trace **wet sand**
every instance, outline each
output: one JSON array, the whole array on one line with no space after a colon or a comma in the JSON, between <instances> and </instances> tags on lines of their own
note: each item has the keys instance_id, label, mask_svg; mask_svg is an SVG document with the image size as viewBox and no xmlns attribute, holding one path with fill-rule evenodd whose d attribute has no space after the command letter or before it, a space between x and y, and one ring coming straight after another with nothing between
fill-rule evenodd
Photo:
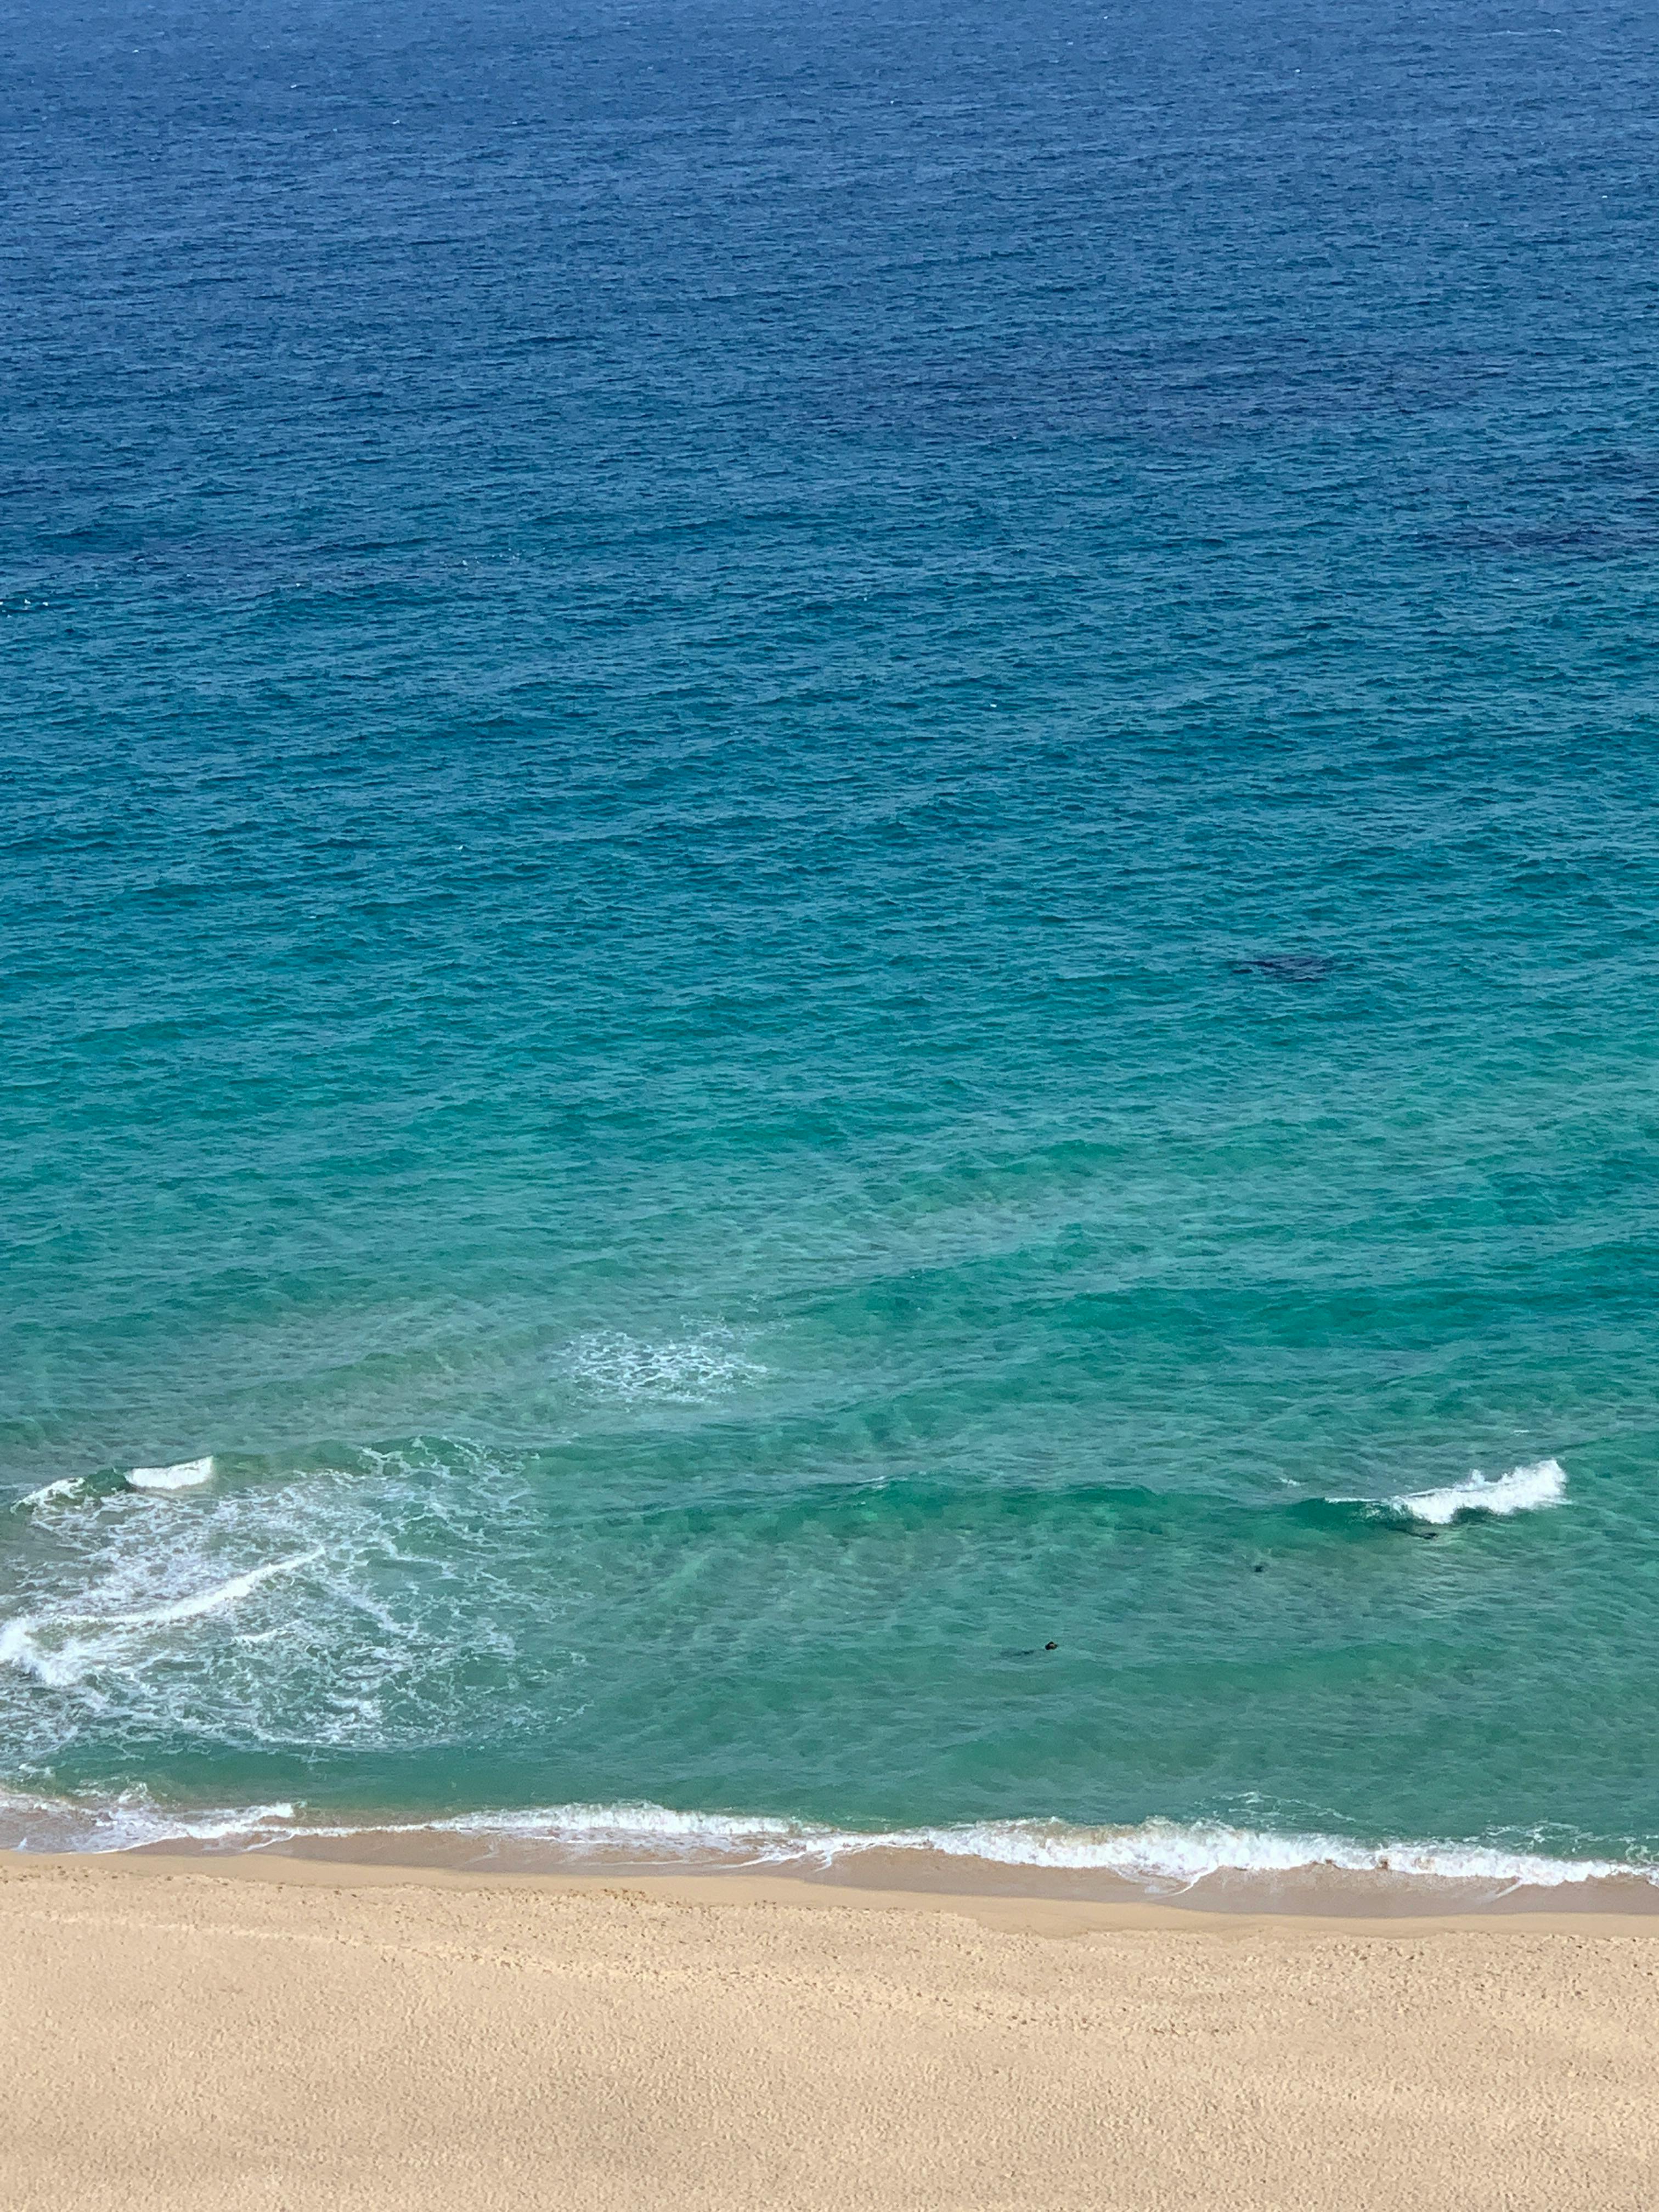
<instances>
[{"instance_id":1,"label":"wet sand","mask_svg":"<svg viewBox=\"0 0 1659 2212\"><path fill-rule=\"evenodd\" d=\"M1030 2208L1030 2212L1328 2212L1421 2207L1612 2212L1654 2202L1659 2112L1650 2085L1659 2034L1659 1919L1641 1913L1555 1910L1417 1918L1218 1912L1075 1898L814 1886L784 1875L491 1876L249 1856L204 1860L161 1856L0 1858L0 2057L7 2087L0 2151L0 2203L10 2212L80 2208Z\"/></svg>"}]
</instances>

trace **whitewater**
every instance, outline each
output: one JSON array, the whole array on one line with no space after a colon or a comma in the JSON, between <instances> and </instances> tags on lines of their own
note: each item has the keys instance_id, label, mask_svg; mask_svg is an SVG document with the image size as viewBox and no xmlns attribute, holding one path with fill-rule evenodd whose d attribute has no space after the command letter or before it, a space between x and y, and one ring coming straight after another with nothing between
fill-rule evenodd
<instances>
[{"instance_id":1,"label":"whitewater","mask_svg":"<svg viewBox=\"0 0 1659 2212\"><path fill-rule=\"evenodd\" d=\"M415 1526L435 1507L406 1456L374 1454L369 1462L386 1489L378 1506L364 1498L366 1469L337 1471L275 1493L233 1492L193 1519L180 1497L210 1480L212 1458L59 1480L25 1494L15 1510L37 1517L94 1578L47 1607L0 1621L0 1711L5 1674L73 1697L64 1718L71 1732L124 1696L154 1721L188 1681L194 1698L171 1715L193 1735L246 1723L250 1664L269 1686L324 1613L370 1619L381 1637L373 1646L339 1643L330 1688L313 1680L306 1694L331 1708L380 1720L386 1682L410 1656L383 1637L397 1619L366 1586L374 1554L400 1556L392 1529L365 1547L364 1507L377 1518L392 1505ZM1215 1820L1101 1826L1045 1817L854 1828L774 1815L676 1810L652 1802L504 1808L422 1818L343 1820L294 1800L234 1808L171 1806L141 1786L109 1794L0 1791L0 1847L84 1850L172 1846L289 1850L372 1836L420 1856L465 1838L489 1863L506 1848L546 1866L625 1862L832 1869L877 1852L917 1863L961 1863L1105 1875L1163 1894L1234 1876L1258 1882L1308 1875L1386 1877L1496 1894L1510 1888L1659 1879L1659 1865L1640 1858L1522 1849L1482 1839L1410 1840L1267 1830ZM1404 1520L1447 1530L1473 1516L1508 1517L1564 1504L1568 1479L1551 1458L1489 1479L1478 1472L1437 1491L1357 1504L1380 1529ZM654 1372L677 1402L690 1375L726 1381L765 1370L725 1351L690 1360L680 1350L607 1362L616 1391L630 1395ZM303 1521L324 1526L331 1540L210 1580L209 1564L290 1532Z\"/></svg>"}]
</instances>

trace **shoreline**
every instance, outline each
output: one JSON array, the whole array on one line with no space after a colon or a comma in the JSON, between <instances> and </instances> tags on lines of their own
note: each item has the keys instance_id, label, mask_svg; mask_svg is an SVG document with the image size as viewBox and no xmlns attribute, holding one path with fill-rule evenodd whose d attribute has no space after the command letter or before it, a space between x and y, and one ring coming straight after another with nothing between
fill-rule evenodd
<instances>
[{"instance_id":1,"label":"shoreline","mask_svg":"<svg viewBox=\"0 0 1659 2212\"><path fill-rule=\"evenodd\" d=\"M983 1911L1016 1918L1082 1914L1091 1925L1153 1924L1177 1927L1210 1920L1396 1928L1522 1920L1573 1926L1607 1923L1659 1933L1659 1887L1630 1876L1540 1885L1504 1886L1317 1867L1287 1875L1230 1871L1186 1885L1145 1883L1096 1869L1034 1866L936 1853L872 1850L819 1864L635 1853L565 1855L517 1841L436 1837L427 1832L360 1830L343 1836L286 1838L276 1844L226 1848L180 1838L115 1852L0 1853L0 1858L47 1858L61 1863L170 1863L238 1875L268 1867L271 1878L377 1882L410 1879L484 1887L495 1882L580 1892L633 1885L649 1893L692 1895L710 1904L760 1897L825 1906L892 1900L915 1909Z\"/></svg>"},{"instance_id":2,"label":"shoreline","mask_svg":"<svg viewBox=\"0 0 1659 2212\"><path fill-rule=\"evenodd\" d=\"M1659 1918L1544 1911L1370 1920L802 1881L777 1872L541 1875L153 1850L125 1855L0 1853L0 2063L8 2069L9 2128L0 2133L0 2199L14 2212L256 2212L293 2203L379 2212L497 2212L533 2203L592 2212L1646 2212L1659 2141L1650 2055L1659 2033Z\"/></svg>"},{"instance_id":3,"label":"shoreline","mask_svg":"<svg viewBox=\"0 0 1659 2212\"><path fill-rule=\"evenodd\" d=\"M29 1870L161 1880L182 1876L343 1893L406 1889L459 1894L642 1898L714 1911L759 1905L823 1912L871 1911L967 1917L988 1927L1048 1936L1145 1930L1224 1935L1245 1927L1260 1935L1408 1937L1474 1931L1659 1937L1659 1895L1646 1882L1588 1883L1468 1896L1459 1885L1402 1881L1383 1887L1370 1877L1204 1882L1170 1894L1079 1871L956 1861L927 1871L867 1857L857 1867L803 1868L635 1858L554 1864L453 1863L436 1855L360 1853L361 1832L353 1838L321 1839L323 1847L207 1848L193 1843L156 1843L122 1850L56 1852L0 1850L0 1884L26 1877Z\"/></svg>"},{"instance_id":4,"label":"shoreline","mask_svg":"<svg viewBox=\"0 0 1659 2212\"><path fill-rule=\"evenodd\" d=\"M565 1878L776 1875L825 1892L853 1888L1166 1905L1175 1911L1390 1919L1532 1913L1659 1915L1659 1864L1471 1840L1364 1842L1339 1835L1152 1820L1137 1826L1086 1826L1050 1818L988 1820L908 1828L846 1829L780 1815L689 1812L642 1802L410 1814L337 1811L283 1802L232 1808L164 1808L141 1790L102 1802L0 1792L0 1855L112 1857L153 1853L222 1863L241 1856Z\"/></svg>"},{"instance_id":5,"label":"shoreline","mask_svg":"<svg viewBox=\"0 0 1659 2212\"><path fill-rule=\"evenodd\" d=\"M1536 1881L1348 1867L1318 1860L1280 1869L1229 1864L1188 1880L1098 1866L1053 1863L879 1841L839 1852L748 1850L690 1843L673 1850L644 1837L568 1836L501 1827L343 1824L340 1826L155 1835L126 1844L0 1844L0 1863L128 1865L162 1863L233 1872L259 1867L337 1871L341 1880L447 1875L468 1882L541 1883L556 1888L623 1883L657 1888L690 1882L710 1897L737 1896L750 1887L827 1903L876 1894L927 1901L1160 1913L1174 1926L1194 1919L1236 1917L1392 1925L1554 1919L1567 1924L1659 1922L1659 1881L1625 1871Z\"/></svg>"}]
</instances>

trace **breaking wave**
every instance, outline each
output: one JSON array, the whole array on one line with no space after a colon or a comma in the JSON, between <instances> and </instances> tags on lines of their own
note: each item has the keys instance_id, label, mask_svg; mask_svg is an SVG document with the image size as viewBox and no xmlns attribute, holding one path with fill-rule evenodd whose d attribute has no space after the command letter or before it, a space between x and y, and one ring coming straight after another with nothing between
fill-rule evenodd
<instances>
[{"instance_id":1,"label":"breaking wave","mask_svg":"<svg viewBox=\"0 0 1659 2212\"><path fill-rule=\"evenodd\" d=\"M141 1491L168 1492L198 1486L212 1480L215 1463L210 1455L195 1460L157 1467L134 1467L125 1478L131 1487Z\"/></svg>"},{"instance_id":2,"label":"breaking wave","mask_svg":"<svg viewBox=\"0 0 1659 2212\"><path fill-rule=\"evenodd\" d=\"M59 1506L90 1494L86 1477L74 1476L54 1480L27 1493L16 1502L16 1510L28 1510L52 1506Z\"/></svg>"},{"instance_id":3,"label":"breaking wave","mask_svg":"<svg viewBox=\"0 0 1659 2212\"><path fill-rule=\"evenodd\" d=\"M1465 1513L1482 1513L1502 1517L1564 1504L1567 1476L1557 1460L1547 1458L1490 1479L1475 1471L1462 1482L1433 1491L1402 1496L1390 1501L1393 1509L1413 1519L1437 1526L1446 1526Z\"/></svg>"},{"instance_id":4,"label":"breaking wave","mask_svg":"<svg viewBox=\"0 0 1659 2212\"><path fill-rule=\"evenodd\" d=\"M210 1455L195 1460L160 1466L134 1467L122 1474L80 1474L60 1478L29 1492L15 1501L15 1510L25 1511L97 1502L111 1495L128 1492L161 1494L198 1488L212 1481L216 1471L214 1458Z\"/></svg>"}]
</instances>

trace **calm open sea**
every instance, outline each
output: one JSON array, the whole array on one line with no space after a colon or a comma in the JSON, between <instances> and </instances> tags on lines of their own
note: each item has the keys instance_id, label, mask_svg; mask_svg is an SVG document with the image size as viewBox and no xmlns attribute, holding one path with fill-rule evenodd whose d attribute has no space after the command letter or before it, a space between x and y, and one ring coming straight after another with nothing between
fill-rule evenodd
<instances>
[{"instance_id":1,"label":"calm open sea","mask_svg":"<svg viewBox=\"0 0 1659 2212\"><path fill-rule=\"evenodd\" d=\"M600 1843L821 1853L897 1830L946 1850L1169 1873L1310 1858L1513 1871L1516 1860L1659 1862L1659 39L1650 11L1595 0L958 2L318 0L22 0L4 54L0 355L0 1839L88 1842L428 1820Z\"/></svg>"}]
</instances>

